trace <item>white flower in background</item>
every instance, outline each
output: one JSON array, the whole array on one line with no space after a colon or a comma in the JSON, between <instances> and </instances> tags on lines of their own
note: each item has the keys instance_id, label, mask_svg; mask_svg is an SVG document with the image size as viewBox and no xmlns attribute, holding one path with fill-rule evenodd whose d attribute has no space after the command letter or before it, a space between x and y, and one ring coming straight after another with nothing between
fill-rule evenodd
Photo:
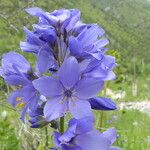
<instances>
[{"instance_id":1,"label":"white flower in background","mask_svg":"<svg viewBox=\"0 0 150 150\"><path fill-rule=\"evenodd\" d=\"M7 111L5 110L1 112L1 116L3 120L4 119L7 117Z\"/></svg>"}]
</instances>

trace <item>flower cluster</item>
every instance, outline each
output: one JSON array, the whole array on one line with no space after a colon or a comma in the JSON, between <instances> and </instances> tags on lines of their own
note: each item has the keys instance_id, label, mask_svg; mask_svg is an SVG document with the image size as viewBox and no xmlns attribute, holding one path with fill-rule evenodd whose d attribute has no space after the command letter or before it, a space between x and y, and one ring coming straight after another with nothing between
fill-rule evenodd
<instances>
[{"instance_id":1,"label":"flower cluster","mask_svg":"<svg viewBox=\"0 0 150 150\"><path fill-rule=\"evenodd\" d=\"M116 65L114 57L104 54L107 50L106 45L110 42L104 37L105 33L104 30L96 24L85 24L80 21L80 11L76 9L64 9L56 10L52 13L46 12L39 8L30 8L26 10L29 14L38 18L38 23L33 25L33 32L24 27L26 38L25 42L20 42L20 47L23 52L31 53L36 56L35 69L31 67L28 61L21 55L15 52L10 52L4 55L3 54L0 70L0 74L4 79L7 84L17 87L9 96L8 101L11 105L21 110L21 118L24 123L26 121L25 114L28 114L30 123L32 128L40 128L50 123L52 127L56 129L61 127L64 123L60 121L60 125L58 125L58 119L64 117L69 113L74 117L69 121L68 128L64 133L54 132L54 142L56 146L54 150L60 149L65 150L119 150L119 148L111 146L115 141L117 136L114 127L102 133L94 129L94 117L91 109L98 110L116 110L116 105L111 99L103 97L97 97L97 95L102 89L105 81L115 79L115 75L113 69Z\"/></svg>"}]
</instances>

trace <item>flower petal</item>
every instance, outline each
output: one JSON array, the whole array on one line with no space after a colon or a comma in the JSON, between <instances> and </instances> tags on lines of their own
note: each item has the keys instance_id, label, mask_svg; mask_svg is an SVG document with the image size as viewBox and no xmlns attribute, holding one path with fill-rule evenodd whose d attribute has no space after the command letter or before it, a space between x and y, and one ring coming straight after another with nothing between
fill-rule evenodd
<instances>
[{"instance_id":1,"label":"flower petal","mask_svg":"<svg viewBox=\"0 0 150 150\"><path fill-rule=\"evenodd\" d=\"M11 93L10 94L10 95L7 100L9 104L10 103L13 107L17 107L16 106L18 102L16 100L17 97L21 97L21 93L20 90L17 90Z\"/></svg>"},{"instance_id":2,"label":"flower petal","mask_svg":"<svg viewBox=\"0 0 150 150\"><path fill-rule=\"evenodd\" d=\"M85 31L83 32L85 32L84 37L82 40L82 44L83 42L84 46L87 46L93 43L93 42L97 42L95 41L99 38L98 37L103 35L104 34L104 30L97 25L95 24L93 24L89 27L91 28L89 28Z\"/></svg>"},{"instance_id":3,"label":"flower petal","mask_svg":"<svg viewBox=\"0 0 150 150\"><path fill-rule=\"evenodd\" d=\"M75 133L77 125L78 124L73 124L73 125L69 127L65 133L59 138L59 141L63 142L62 143L71 141L72 138L76 136L76 131Z\"/></svg>"},{"instance_id":4,"label":"flower petal","mask_svg":"<svg viewBox=\"0 0 150 150\"><path fill-rule=\"evenodd\" d=\"M60 146L60 142L59 139L61 135L59 132L54 131L53 135L54 139L54 142L57 147Z\"/></svg>"},{"instance_id":5,"label":"flower petal","mask_svg":"<svg viewBox=\"0 0 150 150\"><path fill-rule=\"evenodd\" d=\"M93 56L91 57L100 61L102 58L102 54L99 52L91 53L93 52L85 52L86 56L87 55Z\"/></svg>"},{"instance_id":6,"label":"flower petal","mask_svg":"<svg viewBox=\"0 0 150 150\"><path fill-rule=\"evenodd\" d=\"M66 23L67 21L66 25L67 24L65 28L65 29L67 32L71 31L77 22L78 20L79 22L80 16L80 11L77 9L72 9L71 11L70 9L71 17L68 19L67 19ZM64 22L64 24L65 24L65 23Z\"/></svg>"},{"instance_id":7,"label":"flower petal","mask_svg":"<svg viewBox=\"0 0 150 150\"><path fill-rule=\"evenodd\" d=\"M54 97L62 94L63 92L63 88L61 84L58 79L51 77L41 77L41 78L34 80L33 83L34 87L43 95L47 97Z\"/></svg>"},{"instance_id":8,"label":"flower petal","mask_svg":"<svg viewBox=\"0 0 150 150\"><path fill-rule=\"evenodd\" d=\"M111 128L102 133L104 136L105 137L109 140L110 140L111 144L111 145L115 142L117 137L117 133L115 128Z\"/></svg>"},{"instance_id":9,"label":"flower petal","mask_svg":"<svg viewBox=\"0 0 150 150\"><path fill-rule=\"evenodd\" d=\"M38 34L40 36L40 40L41 39L52 44L53 44L56 39L56 32L54 28L52 26L48 25L39 25L35 24L37 25L33 25L33 27L35 31L33 31L37 33L35 34Z\"/></svg>"},{"instance_id":10,"label":"flower petal","mask_svg":"<svg viewBox=\"0 0 150 150\"><path fill-rule=\"evenodd\" d=\"M99 80L97 80L93 78L84 78L82 79L81 79L75 87L76 96L79 98L84 99L91 98L95 96L96 96L97 93L102 89L104 82Z\"/></svg>"},{"instance_id":11,"label":"flower petal","mask_svg":"<svg viewBox=\"0 0 150 150\"><path fill-rule=\"evenodd\" d=\"M56 18L56 20L60 22L61 24L68 19L69 19L70 15L70 11L67 9L58 9L60 10L56 10L51 13L50 12L50 16L52 16Z\"/></svg>"},{"instance_id":12,"label":"flower petal","mask_svg":"<svg viewBox=\"0 0 150 150\"><path fill-rule=\"evenodd\" d=\"M66 102L62 103L62 101L61 103L62 97L58 96L60 97L53 98L55 99L49 100L47 101L44 107L44 115L46 119L46 121L51 121L61 117L64 116L64 115L67 110L67 106Z\"/></svg>"},{"instance_id":13,"label":"flower petal","mask_svg":"<svg viewBox=\"0 0 150 150\"><path fill-rule=\"evenodd\" d=\"M45 12L41 9L37 7L32 7L34 8L27 8L26 11L27 12L31 15L36 16L34 17L39 17L43 18L47 21L52 25L56 25L57 21L57 18L55 16L51 15L50 14L50 13Z\"/></svg>"},{"instance_id":14,"label":"flower petal","mask_svg":"<svg viewBox=\"0 0 150 150\"><path fill-rule=\"evenodd\" d=\"M81 118L90 116L93 117L93 116L90 104L88 101L84 100L77 100L79 99L76 100L72 101L74 100L69 100L69 110L72 115L77 119L81 119Z\"/></svg>"},{"instance_id":15,"label":"flower petal","mask_svg":"<svg viewBox=\"0 0 150 150\"><path fill-rule=\"evenodd\" d=\"M48 53L47 49L48 49L47 45L46 45L44 46L40 49L40 51L38 55L37 65L38 69L42 75L44 72L45 72L54 65L54 58L50 52L50 48Z\"/></svg>"},{"instance_id":16,"label":"flower petal","mask_svg":"<svg viewBox=\"0 0 150 150\"><path fill-rule=\"evenodd\" d=\"M36 95L34 96L33 97L31 101L30 99L30 101L29 107L30 111L34 112L32 111L37 111L38 107L38 102L40 98L40 97Z\"/></svg>"},{"instance_id":17,"label":"flower petal","mask_svg":"<svg viewBox=\"0 0 150 150\"><path fill-rule=\"evenodd\" d=\"M25 26L24 28L24 32L26 33L26 39L28 43L35 45L42 45L43 43L43 41L39 39L38 35L37 37L36 35L36 33L35 35L32 31L28 30Z\"/></svg>"},{"instance_id":18,"label":"flower petal","mask_svg":"<svg viewBox=\"0 0 150 150\"><path fill-rule=\"evenodd\" d=\"M31 101L32 101L33 98L35 98L36 92L37 92L35 88L34 88L32 84L25 86L21 89L20 88L20 92L22 96L21 95L23 102L27 103Z\"/></svg>"},{"instance_id":19,"label":"flower petal","mask_svg":"<svg viewBox=\"0 0 150 150\"><path fill-rule=\"evenodd\" d=\"M76 142L78 146L79 145L83 150L108 150L108 149L110 145L110 141L108 140L106 139L108 138L103 137L103 135L95 131L90 131L92 132L89 132L85 134L78 135L76 138Z\"/></svg>"},{"instance_id":20,"label":"flower petal","mask_svg":"<svg viewBox=\"0 0 150 150\"><path fill-rule=\"evenodd\" d=\"M98 49L100 49L105 46L109 43L109 40L105 38L106 39L101 39L96 42L95 44Z\"/></svg>"},{"instance_id":21,"label":"flower petal","mask_svg":"<svg viewBox=\"0 0 150 150\"><path fill-rule=\"evenodd\" d=\"M80 45L80 41L79 43L78 41L75 37L71 36L69 39L69 47L70 53L74 56L80 57L82 55L83 49L81 43Z\"/></svg>"},{"instance_id":22,"label":"flower petal","mask_svg":"<svg viewBox=\"0 0 150 150\"><path fill-rule=\"evenodd\" d=\"M42 46L36 45L34 45L27 42L20 42L20 47L23 52L29 52L37 54L38 52L41 47Z\"/></svg>"},{"instance_id":23,"label":"flower petal","mask_svg":"<svg viewBox=\"0 0 150 150\"><path fill-rule=\"evenodd\" d=\"M94 120L93 116L91 117L85 117L80 119L76 119L74 118L70 120L68 125L69 127L74 125L75 123L76 125L76 129L75 133L78 134L82 134L93 130L94 124Z\"/></svg>"},{"instance_id":24,"label":"flower petal","mask_svg":"<svg viewBox=\"0 0 150 150\"><path fill-rule=\"evenodd\" d=\"M4 71L4 72L9 73L9 72L18 73L17 70L22 73L26 73L31 70L30 64L29 63L21 54L14 52L11 52L7 53L3 56L2 61L2 67Z\"/></svg>"},{"instance_id":25,"label":"flower petal","mask_svg":"<svg viewBox=\"0 0 150 150\"><path fill-rule=\"evenodd\" d=\"M7 76L4 78L6 83L14 86L20 85L24 86L29 84L32 82L30 81L26 78L18 75L9 75L11 76Z\"/></svg>"},{"instance_id":26,"label":"flower petal","mask_svg":"<svg viewBox=\"0 0 150 150\"><path fill-rule=\"evenodd\" d=\"M34 92L36 92L33 86L32 85L28 85L26 86L25 86L22 88L11 93L8 99L8 101L12 106L16 107L16 105L20 102L22 102L26 104L27 103L33 99L36 93ZM17 99L17 98L19 98L18 102Z\"/></svg>"},{"instance_id":27,"label":"flower petal","mask_svg":"<svg viewBox=\"0 0 150 150\"><path fill-rule=\"evenodd\" d=\"M113 110L117 109L116 105L111 99L103 97L97 97L89 99L89 101L91 105L92 109L99 110Z\"/></svg>"},{"instance_id":28,"label":"flower petal","mask_svg":"<svg viewBox=\"0 0 150 150\"><path fill-rule=\"evenodd\" d=\"M113 71L107 70L105 70L99 67L100 68L95 68L94 70L90 72L85 74L86 77L91 77L103 80L103 81L108 80L114 80L116 77Z\"/></svg>"},{"instance_id":29,"label":"flower petal","mask_svg":"<svg viewBox=\"0 0 150 150\"><path fill-rule=\"evenodd\" d=\"M37 16L41 13L45 13L42 9L37 7L32 7L34 8L28 8L27 7L26 12L30 14L30 15Z\"/></svg>"},{"instance_id":30,"label":"flower petal","mask_svg":"<svg viewBox=\"0 0 150 150\"><path fill-rule=\"evenodd\" d=\"M79 66L77 60L76 61L75 57L69 57L69 58L65 60L61 67L59 71L59 76L60 80L64 86L66 88L70 88L74 86L75 84L79 79Z\"/></svg>"},{"instance_id":31,"label":"flower petal","mask_svg":"<svg viewBox=\"0 0 150 150\"><path fill-rule=\"evenodd\" d=\"M25 115L27 111L28 107L29 104L26 105L22 108L21 113L20 119L24 122L25 122Z\"/></svg>"},{"instance_id":32,"label":"flower petal","mask_svg":"<svg viewBox=\"0 0 150 150\"><path fill-rule=\"evenodd\" d=\"M61 147L62 149L60 150L82 150L79 146L75 145L70 144L72 145L62 144Z\"/></svg>"}]
</instances>

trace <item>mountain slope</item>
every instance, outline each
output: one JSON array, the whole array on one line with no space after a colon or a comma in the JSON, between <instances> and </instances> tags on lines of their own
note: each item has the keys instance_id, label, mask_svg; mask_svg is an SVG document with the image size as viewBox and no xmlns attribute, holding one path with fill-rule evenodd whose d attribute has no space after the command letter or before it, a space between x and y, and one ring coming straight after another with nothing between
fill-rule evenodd
<instances>
[{"instance_id":1,"label":"mountain slope","mask_svg":"<svg viewBox=\"0 0 150 150\"><path fill-rule=\"evenodd\" d=\"M150 53L149 46L150 48L150 30L148 30L150 26L150 18L149 20L150 12L150 3L142 0L75 0L77 1L72 0L66 1L68 0L57 0L53 1L47 0L42 0L44 1L38 0L34 1L28 0L18 1L20 0L1 0L0 11L1 16L0 27L1 31L0 38L0 53L3 53L3 51L8 51L12 49L17 49L19 46L19 40L23 39L23 31L22 29L24 25L30 26L31 28L31 23L36 22L33 18L28 16L24 11L24 8L29 7L37 6L42 8L48 11L53 11L54 9L65 8L77 8L81 10L83 20L88 23L97 23L103 27L106 31L107 35L110 40L110 48L118 50L122 55L125 60L129 60L135 56L139 61L143 60L148 62Z\"/></svg>"}]
</instances>

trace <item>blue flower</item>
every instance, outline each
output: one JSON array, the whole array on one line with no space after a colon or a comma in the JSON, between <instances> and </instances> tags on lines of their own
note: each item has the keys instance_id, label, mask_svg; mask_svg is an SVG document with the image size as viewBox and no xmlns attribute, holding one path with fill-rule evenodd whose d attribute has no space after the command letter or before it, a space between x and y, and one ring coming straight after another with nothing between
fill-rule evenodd
<instances>
[{"instance_id":1,"label":"blue flower","mask_svg":"<svg viewBox=\"0 0 150 150\"><path fill-rule=\"evenodd\" d=\"M113 69L118 65L115 62L115 58L109 55L106 55L102 54L99 56L99 60L95 59L96 58L92 59L88 59L88 60L86 59L80 62L80 68L82 72L82 76L87 77L97 78L97 79L105 81L106 80L114 80L116 77L113 71Z\"/></svg>"},{"instance_id":2,"label":"blue flower","mask_svg":"<svg viewBox=\"0 0 150 150\"><path fill-rule=\"evenodd\" d=\"M102 133L94 129L94 119L92 109L99 110L112 110L116 109L116 104L111 99L103 97L97 97L98 92L102 90L105 81L116 79L113 70L116 67L115 58L105 54L107 49L106 46L109 42L108 39L102 37L105 33L103 29L96 24L85 24L80 21L80 11L77 9L62 9L53 11L52 13L46 12L39 8L35 7L26 9L28 13L38 18L38 23L33 25L33 30L31 31L24 27L26 38L25 42L20 42L20 47L22 51L34 54L37 58L34 72L28 61L20 54L13 52L5 54L2 59L2 64L0 68L0 76L2 76L7 84L16 87L16 90L11 93L7 101L13 106L18 108L19 107L21 111L21 119L25 122L25 113L30 117L29 121L31 124L31 128L40 128L49 124L53 128L58 129L58 118L63 117L68 111L74 118L69 121L67 132L63 133L54 132L54 140L56 147L51 149L56 150L60 149L65 150L120 150L120 148L114 147L112 145L116 139L116 132L114 128L112 128ZM62 129L64 123L60 119L60 129Z\"/></svg>"},{"instance_id":3,"label":"blue flower","mask_svg":"<svg viewBox=\"0 0 150 150\"><path fill-rule=\"evenodd\" d=\"M110 110L114 110L117 109L116 105L111 99L103 97L97 97L89 99L90 105L91 103L91 108L95 110L108 110L106 111Z\"/></svg>"},{"instance_id":4,"label":"blue flower","mask_svg":"<svg viewBox=\"0 0 150 150\"><path fill-rule=\"evenodd\" d=\"M24 86L29 84L30 82L31 84L30 77L31 77L30 74L32 71L31 67L28 61L21 55L15 52L10 52L8 53L4 55L3 54L1 65L2 63L1 68L1 76L5 79L6 83L14 86L19 85L20 85Z\"/></svg>"},{"instance_id":5,"label":"blue flower","mask_svg":"<svg viewBox=\"0 0 150 150\"><path fill-rule=\"evenodd\" d=\"M70 36L69 39L69 49L71 53L71 55L76 56L78 58L82 59L89 58L93 57L99 60L100 59L100 55L106 51L107 49L103 47L105 46L110 42L106 39L100 39L100 37L104 35L105 32L104 31L102 28L95 24L90 24L92 25L88 25L84 26L84 29L80 30L81 32L76 36Z\"/></svg>"},{"instance_id":6,"label":"blue flower","mask_svg":"<svg viewBox=\"0 0 150 150\"><path fill-rule=\"evenodd\" d=\"M34 30L33 31L33 32L29 31L27 28L23 28L26 34L26 41L24 42L20 42L20 48L25 52L29 52L34 53L37 57L37 67L38 71L42 74L47 71L50 70L50 71L56 69L57 71L59 63L57 63L58 59L62 62L64 60L65 56L67 53L67 49L66 45L67 43L67 39L69 35L69 33L73 28L75 24L79 21L80 17L80 11L76 9L72 9L68 10L68 9L55 10L55 11L51 13L45 12L42 9L38 8L29 8L25 10L30 14L39 18L39 22L37 25L33 25ZM59 49L63 50L63 46L64 48L64 52L60 52Z\"/></svg>"},{"instance_id":7,"label":"blue flower","mask_svg":"<svg viewBox=\"0 0 150 150\"><path fill-rule=\"evenodd\" d=\"M28 114L30 118L29 122L31 123L31 126L29 127L34 128L40 128L48 124L49 122L46 121L43 115L43 110L44 102L41 101L41 104L38 104L34 110L30 109L29 108Z\"/></svg>"},{"instance_id":8,"label":"blue flower","mask_svg":"<svg viewBox=\"0 0 150 150\"><path fill-rule=\"evenodd\" d=\"M92 116L91 107L89 102L88 99L94 97L100 91L103 86L103 81L92 79L94 78L81 78L81 76L78 62L77 61L74 57L68 57L70 58L66 59L60 68L58 74L58 76L42 77L38 79L33 81L33 84L36 89L40 92L40 94L45 96L49 99L46 103L44 109L44 115L48 121L50 121L58 118L61 117L68 111L76 118L81 118L87 116Z\"/></svg>"},{"instance_id":9,"label":"blue flower","mask_svg":"<svg viewBox=\"0 0 150 150\"><path fill-rule=\"evenodd\" d=\"M31 67L27 60L21 55L15 52L10 52L6 54L5 54L2 59L1 74L7 84L14 86L18 86L19 89L18 89L11 93L8 99L8 101L12 106L16 107L21 108L21 118L24 122L24 116L28 108L32 109L32 110L36 107L39 97L37 94L37 91L33 86L31 81L38 77L36 75L32 70Z\"/></svg>"},{"instance_id":10,"label":"blue flower","mask_svg":"<svg viewBox=\"0 0 150 150\"><path fill-rule=\"evenodd\" d=\"M50 41L53 41L56 37L55 38L55 33L51 27L48 28L48 27L44 29L40 29L37 27L39 29L37 29L36 33L30 31L26 28L24 28L24 30L26 34L26 41L24 42L20 42L20 46L22 50L22 51L27 52L31 52L35 54L37 58L37 70L42 74L50 68L58 67L51 48L49 44L48 45L49 41L45 41L44 38L47 39L48 37ZM42 32L44 33L41 33ZM48 33L49 32L51 33Z\"/></svg>"},{"instance_id":11,"label":"blue flower","mask_svg":"<svg viewBox=\"0 0 150 150\"><path fill-rule=\"evenodd\" d=\"M32 8L30 8L26 9L27 12L32 15L39 18L39 24L41 25L45 24L50 25L54 27L60 31L58 32L64 33L65 31L67 32L71 31L75 24L79 21L80 17L80 11L77 9L63 9L55 10L55 11L51 13L47 12L45 12L41 9L36 7Z\"/></svg>"},{"instance_id":12,"label":"blue flower","mask_svg":"<svg viewBox=\"0 0 150 150\"><path fill-rule=\"evenodd\" d=\"M104 35L105 31L100 27L96 24L85 24L80 22L80 11L76 9L64 9L56 10L51 13L45 12L41 9L36 7L34 8L29 8L25 10L32 15L39 18L38 24L33 25L34 30L32 32L25 28L26 37L26 41L20 43L21 49L25 52L31 52L37 55L37 68L41 74L45 73L47 71L54 71L52 70L58 71L59 67L68 56L76 56L77 60L81 62L85 60L91 61L90 65L94 61L97 65L93 70L89 72L86 69L85 75L92 77L100 78L104 80L110 80L115 78L115 74L112 72L113 67L109 65L115 64L113 57L105 55L106 48L104 47L110 42L105 38L100 38Z\"/></svg>"},{"instance_id":13,"label":"blue flower","mask_svg":"<svg viewBox=\"0 0 150 150\"><path fill-rule=\"evenodd\" d=\"M111 128L102 133L101 133L95 129L94 130L94 125L93 118L89 117L84 117L86 118L76 119L71 119L69 122L67 131L62 134L58 133L59 132L54 132L54 142L56 146L55 150L59 149L66 150L121 150L121 148L117 147L113 147L112 144L116 141L117 135L116 130L113 128Z\"/></svg>"},{"instance_id":14,"label":"blue flower","mask_svg":"<svg viewBox=\"0 0 150 150\"><path fill-rule=\"evenodd\" d=\"M96 94L102 89L103 85L103 81L94 79L95 78L81 78L81 76L79 64L75 58L73 57L68 57L70 58L66 59L60 68L58 74L54 76L46 77L42 77L38 79L33 81L33 84L36 89L40 92L40 94L45 96L49 99L48 100L45 105L44 110L44 116L46 117L47 121L50 121L58 118L64 116L64 114L68 111L76 118L81 118L87 116L92 116L91 107L94 109L100 109L111 110L116 109L116 107L114 103L109 99L103 98L95 98Z\"/></svg>"}]
</instances>

